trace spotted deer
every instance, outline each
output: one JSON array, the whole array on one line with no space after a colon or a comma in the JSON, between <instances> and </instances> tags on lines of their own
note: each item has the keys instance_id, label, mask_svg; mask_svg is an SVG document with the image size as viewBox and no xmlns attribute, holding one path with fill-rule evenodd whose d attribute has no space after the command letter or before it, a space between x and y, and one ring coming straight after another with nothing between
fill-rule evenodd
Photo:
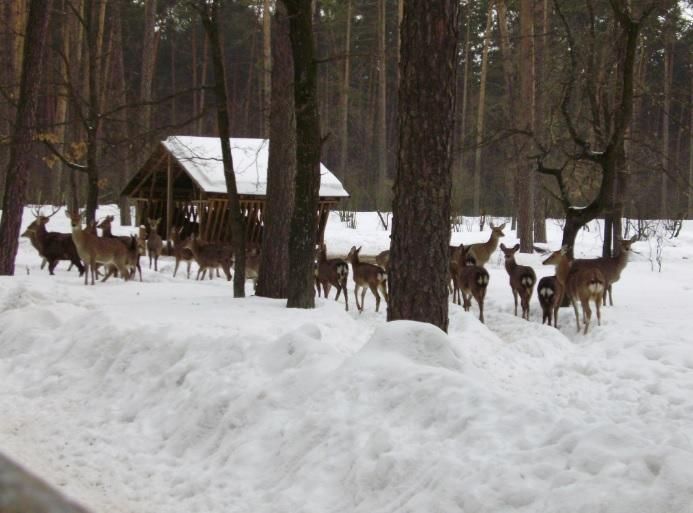
<instances>
[{"instance_id":1,"label":"spotted deer","mask_svg":"<svg viewBox=\"0 0 693 513\"><path fill-rule=\"evenodd\" d=\"M345 310L348 311L348 304L347 281L349 273L348 263L341 258L327 259L327 253L325 244L321 244L318 251L318 255L316 271L316 287L318 295L320 297L321 286L324 293L324 297L328 298L331 286L335 286L337 290L335 301L339 299L341 293L343 292L345 300Z\"/></svg>"},{"instance_id":2,"label":"spotted deer","mask_svg":"<svg viewBox=\"0 0 693 513\"><path fill-rule=\"evenodd\" d=\"M147 240L147 247L149 258L149 267L151 270L153 260L154 266L155 271L158 271L158 259L162 252L163 248L163 241L157 231L161 218L153 219L148 217L149 232L149 236Z\"/></svg>"},{"instance_id":3,"label":"spotted deer","mask_svg":"<svg viewBox=\"0 0 693 513\"><path fill-rule=\"evenodd\" d=\"M517 264L515 258L515 254L521 247L517 243L513 248L508 248L501 242L500 247L505 259L505 268L509 276L509 280L513 295L514 301L514 315L517 316L518 298L519 295L522 311L522 318L528 320L530 315L530 302L536 280L536 275L532 267Z\"/></svg>"},{"instance_id":4,"label":"spotted deer","mask_svg":"<svg viewBox=\"0 0 693 513\"><path fill-rule=\"evenodd\" d=\"M556 280L564 287L573 307L576 319L577 332L581 330L577 302L580 301L583 312L584 334L587 334L592 314L589 302L594 301L599 326L601 320L600 309L606 287L606 281L604 275L600 269L595 267L572 268L572 263L568 256L568 249L566 245L559 250L554 252L544 261L545 265L556 265Z\"/></svg>"},{"instance_id":5,"label":"spotted deer","mask_svg":"<svg viewBox=\"0 0 693 513\"><path fill-rule=\"evenodd\" d=\"M613 306L612 293L612 285L620 279L621 272L625 269L630 255L633 243L637 241L637 235L628 240L622 240L619 242L620 250L617 256L611 257L604 257L593 259L577 259L572 262L573 269L582 269L597 268L602 272L606 281L606 292L603 296L603 305L606 306L606 297L608 292L610 306Z\"/></svg>"},{"instance_id":6,"label":"spotted deer","mask_svg":"<svg viewBox=\"0 0 693 513\"><path fill-rule=\"evenodd\" d=\"M130 274L128 266L128 248L120 240L99 237L90 231L89 227L83 229L81 223L81 216L78 212L65 212L70 219L72 230L72 238L79 255L86 265L87 269L85 273L85 285L88 285L88 277L91 273L91 282L93 286L97 263L107 266L112 265L116 267L121 277L125 280L129 279ZM109 275L105 275L102 281L106 280Z\"/></svg>"},{"instance_id":7,"label":"spotted deer","mask_svg":"<svg viewBox=\"0 0 693 513\"><path fill-rule=\"evenodd\" d=\"M387 274L385 270L377 265L367 263L359 261L359 254L361 247L357 248L353 245L346 259L352 264L352 274L355 285L354 294L357 308L361 313L363 310L364 302L367 286L376 298L376 312L378 312L380 303L380 297L378 290L382 293L385 299L386 303L390 301L387 290ZM361 301L359 305L358 291L362 288Z\"/></svg>"},{"instance_id":8,"label":"spotted deer","mask_svg":"<svg viewBox=\"0 0 693 513\"><path fill-rule=\"evenodd\" d=\"M467 259L479 266L484 266L489 260L494 251L497 249L499 243L499 239L504 236L503 228L506 226L506 222L496 227L491 221L489 225L492 229L490 237L488 241L484 243L475 243L468 246L467 253Z\"/></svg>"},{"instance_id":9,"label":"spotted deer","mask_svg":"<svg viewBox=\"0 0 693 513\"><path fill-rule=\"evenodd\" d=\"M465 311L471 310L471 299L473 296L478 305L480 313L479 320L484 324L484 301L490 277L488 272L481 266L473 264L468 255L469 249L460 243L457 264L457 288L453 293L453 303L457 295L457 305L462 304Z\"/></svg>"},{"instance_id":10,"label":"spotted deer","mask_svg":"<svg viewBox=\"0 0 693 513\"><path fill-rule=\"evenodd\" d=\"M112 215L107 215L101 222L97 224L97 228L102 229L102 237L114 239L121 241L129 250L129 259L128 266L135 272L139 272L140 281L142 281L142 276L140 262L140 256L139 251L132 251L134 245L135 249L138 249L138 236L116 236L112 234L112 223L116 218ZM113 273L114 269L109 269L109 275Z\"/></svg>"},{"instance_id":11,"label":"spotted deer","mask_svg":"<svg viewBox=\"0 0 693 513\"><path fill-rule=\"evenodd\" d=\"M184 246L185 242L181 235L183 228L172 226L171 240L173 244L173 254L175 259L175 263L173 277L175 277L181 261L185 262L187 266L187 278L190 279L190 274L191 264L194 259L194 256L191 249Z\"/></svg>"}]
</instances>

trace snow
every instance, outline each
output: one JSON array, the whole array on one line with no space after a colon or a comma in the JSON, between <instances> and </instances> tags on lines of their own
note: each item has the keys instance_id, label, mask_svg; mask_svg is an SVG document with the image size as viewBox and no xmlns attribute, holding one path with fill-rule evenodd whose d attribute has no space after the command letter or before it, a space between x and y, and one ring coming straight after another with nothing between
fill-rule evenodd
<instances>
[{"instance_id":1,"label":"snow","mask_svg":"<svg viewBox=\"0 0 693 513\"><path fill-rule=\"evenodd\" d=\"M201 188L207 193L226 193L221 147L218 137L170 136L162 143ZM267 169L269 153L269 139L231 138L231 150L238 193L244 195L266 195L267 179ZM349 197L339 180L322 164L320 166L321 184L319 193L321 197Z\"/></svg>"},{"instance_id":2,"label":"snow","mask_svg":"<svg viewBox=\"0 0 693 513\"><path fill-rule=\"evenodd\" d=\"M220 280L197 282L172 275L173 259L163 256L158 273L144 268L144 283L115 280L89 288L61 262L53 278L39 268L40 260L25 238L21 240L16 277L0 277L0 450L92 510L116 513L221 512L579 512L583 513L690 512L693 501L693 353L689 304L693 298L693 226L685 224L680 237L664 247L662 272L651 272L654 252L647 241L634 244L637 253L614 288L615 306L603 309L602 326L591 326L588 336L577 334L571 309L561 309L558 330L542 325L536 294L532 300L531 323L512 315L513 301L499 251L487 264L491 276L484 326L477 319L476 304L469 314L451 304L449 335L431 326L410 322L385 323L385 312L375 313L373 296L366 295L366 312L345 312L341 301L318 299L315 310L287 310L282 301L254 297L232 299L230 283ZM325 232L329 252L345 254L352 245L361 245L371 256L388 246L388 235L373 213L360 213L355 231L344 227L334 213ZM595 256L600 250L599 226L580 233L575 256ZM520 254L519 263L533 266L540 277L554 270L540 265L541 256ZM485 240L491 231L454 232L453 242ZM67 218L56 214L48 228L68 232ZM550 248L559 247L560 227L549 222ZM506 246L517 240L506 226ZM116 212L114 207L103 207L98 215ZM114 227L115 233L129 233L133 228Z\"/></svg>"}]
</instances>

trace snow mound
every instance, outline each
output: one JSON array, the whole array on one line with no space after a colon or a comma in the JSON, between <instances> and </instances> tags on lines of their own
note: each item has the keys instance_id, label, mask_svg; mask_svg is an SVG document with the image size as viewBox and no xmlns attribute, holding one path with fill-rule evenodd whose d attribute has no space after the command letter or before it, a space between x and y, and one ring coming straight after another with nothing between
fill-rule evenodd
<instances>
[{"instance_id":1,"label":"snow mound","mask_svg":"<svg viewBox=\"0 0 693 513\"><path fill-rule=\"evenodd\" d=\"M414 364L443 368L458 371L462 371L462 362L453 349L448 335L436 327L428 324L411 321L393 321L378 328L370 339L359 352L360 357L370 362L380 362L405 361Z\"/></svg>"}]
</instances>

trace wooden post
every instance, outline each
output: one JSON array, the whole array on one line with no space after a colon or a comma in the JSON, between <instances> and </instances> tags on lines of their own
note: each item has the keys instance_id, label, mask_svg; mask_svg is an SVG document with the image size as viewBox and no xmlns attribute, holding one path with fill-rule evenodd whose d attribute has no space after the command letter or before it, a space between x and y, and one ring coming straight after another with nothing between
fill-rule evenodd
<instances>
[{"instance_id":1,"label":"wooden post","mask_svg":"<svg viewBox=\"0 0 693 513\"><path fill-rule=\"evenodd\" d=\"M167 158L167 185L166 208L166 238L170 241L170 236L173 218L173 181L171 160L170 153Z\"/></svg>"}]
</instances>

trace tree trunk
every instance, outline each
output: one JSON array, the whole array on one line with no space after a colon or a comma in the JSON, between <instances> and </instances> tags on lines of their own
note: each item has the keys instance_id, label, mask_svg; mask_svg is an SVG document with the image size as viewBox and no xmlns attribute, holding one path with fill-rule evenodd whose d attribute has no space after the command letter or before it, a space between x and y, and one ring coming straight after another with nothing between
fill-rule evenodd
<instances>
[{"instance_id":1,"label":"tree trunk","mask_svg":"<svg viewBox=\"0 0 693 513\"><path fill-rule=\"evenodd\" d=\"M98 189L99 175L98 159L99 153L99 133L101 121L99 100L100 96L99 82L101 70L99 65L100 57L98 53L101 25L99 20L101 11L99 2L89 2L86 15L84 19L87 42L86 48L87 52L87 72L88 94L86 120L85 126L87 139L86 144L87 199L86 206L86 223L94 222L96 218L96 212L98 204L99 187Z\"/></svg>"},{"instance_id":2,"label":"tree trunk","mask_svg":"<svg viewBox=\"0 0 693 513\"><path fill-rule=\"evenodd\" d=\"M431 323L446 331L448 327L448 299L451 175L454 124L459 2L455 0L406 0L402 25L402 45L400 58L399 131L398 167L394 190L393 221L389 276L391 296L388 311L388 320L407 319Z\"/></svg>"},{"instance_id":3,"label":"tree trunk","mask_svg":"<svg viewBox=\"0 0 693 513\"><path fill-rule=\"evenodd\" d=\"M28 178L30 158L32 154L33 141L36 134L36 114L38 103L40 82L45 64L43 60L52 5L52 0L31 0L29 5L22 56L22 68L15 122L11 139L10 156L6 176L6 182L3 200L2 217L0 221L0 275L14 275L15 259L17 253L19 236Z\"/></svg>"},{"instance_id":4,"label":"tree trunk","mask_svg":"<svg viewBox=\"0 0 693 513\"><path fill-rule=\"evenodd\" d=\"M661 181L660 216L661 219L668 219L671 214L668 203L668 173L671 169L670 160L670 122L672 91L674 50L673 37L673 28L669 22L665 25L664 44L664 62L663 85L664 97L662 111L661 161L662 171Z\"/></svg>"},{"instance_id":5,"label":"tree trunk","mask_svg":"<svg viewBox=\"0 0 693 513\"><path fill-rule=\"evenodd\" d=\"M289 277L287 308L314 308L314 254L317 226L317 212L319 203L321 138L317 94L317 79L311 11L311 0L283 0L290 20L290 33L294 70L294 95L296 118L296 166L294 208L291 221L289 252L289 266L291 270Z\"/></svg>"},{"instance_id":6,"label":"tree trunk","mask_svg":"<svg viewBox=\"0 0 693 513\"><path fill-rule=\"evenodd\" d=\"M523 124L518 127L528 133L532 133L534 129L534 96L535 80L534 67L533 0L520 0L520 39L519 62L520 100L521 111L518 115L518 121ZM518 230L517 234L520 241L520 251L524 253L532 253L534 244L533 235L534 201L534 174L531 168L531 162L528 158L531 151L531 145L528 140L517 156L520 161L518 176L518 203L517 207L518 223Z\"/></svg>"},{"instance_id":7,"label":"tree trunk","mask_svg":"<svg viewBox=\"0 0 693 513\"><path fill-rule=\"evenodd\" d=\"M548 0L535 0L535 55L535 79L539 85L535 90L536 99L534 112L535 132L540 140L545 140L545 133L546 119L545 108L548 98L544 84L547 84L546 60L545 55L548 50L547 39L547 33L549 25L548 18L549 11ZM534 208L534 242L547 243L546 224L546 205L545 196L542 190L542 177L535 175Z\"/></svg>"},{"instance_id":8,"label":"tree trunk","mask_svg":"<svg viewBox=\"0 0 693 513\"><path fill-rule=\"evenodd\" d=\"M693 127L693 65L689 73L691 86L690 92L689 111L690 118L689 129L689 150L688 185L687 192L688 190L687 210L689 219L693 219L693 129L690 128Z\"/></svg>"},{"instance_id":9,"label":"tree trunk","mask_svg":"<svg viewBox=\"0 0 693 513\"><path fill-rule=\"evenodd\" d=\"M140 78L140 100L143 104L140 108L140 123L139 132L147 134L151 128L151 117L152 107L146 103L152 101L152 89L154 80L157 55L157 40L156 22L157 0L144 0L144 24L141 73Z\"/></svg>"},{"instance_id":10,"label":"tree trunk","mask_svg":"<svg viewBox=\"0 0 693 513\"><path fill-rule=\"evenodd\" d=\"M233 281L234 297L245 297L245 238L244 221L241 211L235 178L230 142L231 137L225 72L220 34L220 23L219 16L220 0L200 0L198 7L208 40L215 77L214 88L216 103L218 132L220 140L228 202L232 245L234 250L234 277Z\"/></svg>"},{"instance_id":11,"label":"tree trunk","mask_svg":"<svg viewBox=\"0 0 693 513\"><path fill-rule=\"evenodd\" d=\"M340 175L343 180L347 175L348 140L348 126L349 104L350 88L351 60L350 56L351 46L352 10L352 0L347 0L346 11L346 32L344 46L344 50L345 56L344 60L343 79L341 93L340 126L341 126L340 135Z\"/></svg>"},{"instance_id":12,"label":"tree trunk","mask_svg":"<svg viewBox=\"0 0 693 513\"><path fill-rule=\"evenodd\" d=\"M270 143L268 163L267 195L260 267L256 295L274 298L287 298L289 273L289 246L290 224L294 199L294 184L296 169L296 130L294 112L293 79L293 66L289 33L289 24L284 3L278 2L273 20L272 69L272 92L270 120Z\"/></svg>"},{"instance_id":13,"label":"tree trunk","mask_svg":"<svg viewBox=\"0 0 693 513\"><path fill-rule=\"evenodd\" d=\"M484 36L482 54L480 82L476 129L476 138L475 161L473 179L473 216L481 216L480 200L481 194L481 179L482 151L485 109L486 86L488 69L488 51L490 44L491 34L493 22L493 2L489 2L486 25Z\"/></svg>"},{"instance_id":14,"label":"tree trunk","mask_svg":"<svg viewBox=\"0 0 693 513\"><path fill-rule=\"evenodd\" d=\"M459 134L460 139L459 144L460 148L459 157L459 178L462 183L465 179L465 171L466 167L465 156L465 151L467 143L467 114L470 78L469 67L471 40L471 20L472 16L471 9L468 5L467 10L464 49L463 58L462 97L461 114ZM462 204L460 204L460 213L462 213Z\"/></svg>"},{"instance_id":15,"label":"tree trunk","mask_svg":"<svg viewBox=\"0 0 693 513\"><path fill-rule=\"evenodd\" d=\"M378 159L378 187L376 195L376 204L379 210L389 210L386 187L387 175L387 85L386 34L386 0L378 0L378 29L377 33L378 49L378 106L377 135L376 144Z\"/></svg>"},{"instance_id":16,"label":"tree trunk","mask_svg":"<svg viewBox=\"0 0 693 513\"><path fill-rule=\"evenodd\" d=\"M264 138L268 138L271 130L270 126L271 122L271 98L272 88L271 84L272 66L271 22L270 5L270 0L263 0L263 82L262 122L262 133Z\"/></svg>"}]
</instances>

